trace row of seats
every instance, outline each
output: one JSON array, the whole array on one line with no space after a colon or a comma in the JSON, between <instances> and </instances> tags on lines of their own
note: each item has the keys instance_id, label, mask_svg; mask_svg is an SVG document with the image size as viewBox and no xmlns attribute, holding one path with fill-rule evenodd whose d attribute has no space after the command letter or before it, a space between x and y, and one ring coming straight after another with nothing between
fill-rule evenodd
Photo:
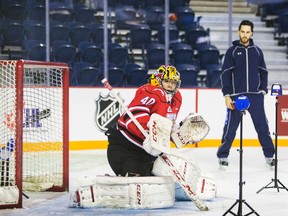
<instances>
[{"instance_id":1,"label":"row of seats","mask_svg":"<svg viewBox=\"0 0 288 216\"><path fill-rule=\"evenodd\" d=\"M111 85L119 87L120 86L138 87L146 83L150 76L148 70L135 63L128 63L122 68L110 63L108 66L108 78ZM102 63L99 67L96 67L91 64L87 62L75 62L73 66L70 69L70 86L102 86L101 80L104 78L104 67ZM199 73L199 69L197 65L189 64L180 64L175 66L181 74L181 87L185 88L198 87L199 81L198 77ZM220 65L210 65L207 69L207 74L206 78L205 83L207 87L220 87L220 79L221 69Z\"/></svg>"},{"instance_id":2,"label":"row of seats","mask_svg":"<svg viewBox=\"0 0 288 216\"><path fill-rule=\"evenodd\" d=\"M140 9L145 8L152 7L156 6L164 8L165 4L165 1L163 0L109 0L108 3L108 7L114 9L121 6L132 6L136 9ZM171 10L172 11L176 8L182 6L188 6L190 0L169 0L169 7ZM96 5L97 9L102 10L103 10L103 6L101 3L98 5Z\"/></svg>"},{"instance_id":3,"label":"row of seats","mask_svg":"<svg viewBox=\"0 0 288 216\"><path fill-rule=\"evenodd\" d=\"M50 40L52 41L61 39L64 40L70 40L75 45L81 41L90 40L98 44L103 44L103 33L104 29L101 23L91 23L84 25L78 22L70 22L66 24L62 24L58 22L50 22ZM7 19L0 19L0 28L2 37L4 41L4 45L20 45L23 38L28 39L32 39L45 40L46 36L46 32L45 25L35 20L24 20L22 23L15 20ZM131 44L131 49L138 45L136 39L138 39L139 34L141 34L141 39L144 43L143 44L147 43L153 40L156 40L160 43L164 44L165 38L165 30L164 26L159 27L154 34L149 26L145 24L141 24L132 26L126 35L126 41L127 45ZM174 41L185 40L189 44L193 46L195 45L199 37L205 38L206 36L209 40L209 30L206 30L199 26L192 27L181 34L176 25L171 24L169 27L170 41ZM117 36L112 35L111 29L108 30L108 39L111 43L112 37L117 38ZM17 31L16 38L10 36Z\"/></svg>"},{"instance_id":4,"label":"row of seats","mask_svg":"<svg viewBox=\"0 0 288 216\"><path fill-rule=\"evenodd\" d=\"M133 49L142 49L143 70L155 69L165 62L165 50L164 46L165 38L165 30L163 26L164 17L164 11L159 5L155 5L145 8L144 24L138 20L135 23L128 15L128 19L123 19L123 13L125 18L127 8L134 8L121 1L121 3L113 9L115 13L114 25L117 30L122 28L129 31L125 36L125 42L128 49L119 45L111 51L111 47L116 45L112 42L117 40L117 34L112 34L111 29L108 30L109 53L109 63L124 71L124 65L134 62L133 55L134 57ZM96 69L100 69L103 62L103 26L95 21L95 10L85 8L86 14L86 21L80 20L76 20L76 12L73 16L73 19L61 20L65 15L62 9L61 13L56 9L51 15L50 30L51 52L50 61L58 61L68 63L72 71L76 63L84 62ZM219 68L221 57L219 51L216 47L210 45L209 32L199 25L200 18L195 21L195 14L191 9L182 5L174 12L178 17L177 21L181 21L183 23L172 21L169 28L170 36L170 62L182 70L191 72L184 72L185 81L189 81L186 85L184 81L182 86L198 86L198 74L201 69L206 69L208 74L208 68ZM9 19L2 19L4 24L0 26L4 31L2 46L7 44L7 38L11 39L16 38L10 45L18 45L22 47L24 51L24 58L35 60L46 60L45 31L45 26L41 22L41 18L30 19L28 16L25 20L17 23L17 33L11 34L7 37L7 25L4 21ZM130 85L126 75L122 85ZM138 19L140 10L132 12ZM23 31L18 30L20 25L23 25ZM75 77L75 85L80 84ZM83 8L76 10L81 14ZM66 44L58 41L64 39ZM148 17L146 12L151 12ZM39 9L44 6L38 5ZM181 12L185 13L182 18ZM208 59L204 57L211 55ZM13 25L14 21L10 23ZM16 44L17 39L19 43ZM130 56L128 53L129 48Z\"/></svg>"},{"instance_id":5,"label":"row of seats","mask_svg":"<svg viewBox=\"0 0 288 216\"><path fill-rule=\"evenodd\" d=\"M142 21L146 21L148 25L151 24L151 29L155 24L162 25L164 20L164 16L163 1L161 6L156 3L154 5L150 3L145 7L140 9L136 9L133 3L128 3L124 4L119 4L112 9L115 11L116 28L121 28L121 22L123 26L127 21L131 22L140 20L137 18L143 18ZM7 1L2 0L1 6L2 4L4 6L1 11L2 18L11 19L19 21L26 19L35 20L45 23L45 2L41 1L36 1L34 5L29 4L29 6L22 1ZM88 8L84 5L75 9L71 9L71 7L66 7L62 4L60 4L59 7L50 7L50 12L51 20L60 21L64 23L71 21L76 21L80 22L84 24L95 22L96 18L97 10ZM171 8L170 13L175 12L177 19L176 25L180 28L184 28L183 24L193 24L194 20L195 14L192 9L188 7L178 3L177 5L175 4Z\"/></svg>"},{"instance_id":6,"label":"row of seats","mask_svg":"<svg viewBox=\"0 0 288 216\"><path fill-rule=\"evenodd\" d=\"M51 60L53 61L64 62L71 65L76 61L81 61L88 62L94 66L98 67L103 61L103 48L91 42L87 41L80 42L78 47L73 46L69 41L53 41L51 49ZM202 46L196 54L190 45L183 43L176 43L170 53L170 63L174 65L185 64L193 64L197 63L199 70L205 70L210 65L221 64L221 56L219 51L215 46L211 45ZM144 63L144 68L155 69L165 62L165 47L163 44L155 43L151 43L148 45L147 52L143 55ZM124 47L117 43L110 43L108 46L108 58L109 62L121 67L130 62L134 62L132 58L130 58L127 47ZM44 61L46 58L46 46L39 41L35 40L25 40L23 44L23 48L25 52L24 58L32 60L39 60Z\"/></svg>"},{"instance_id":7,"label":"row of seats","mask_svg":"<svg viewBox=\"0 0 288 216\"><path fill-rule=\"evenodd\" d=\"M288 56L288 45L286 41L288 37L288 2L284 1L283 2L269 3L263 4L260 6L261 8L260 12L261 20L266 22L266 26L273 27L274 27L274 39L278 41L278 45L286 45L287 47L287 58Z\"/></svg>"},{"instance_id":8,"label":"row of seats","mask_svg":"<svg viewBox=\"0 0 288 216\"><path fill-rule=\"evenodd\" d=\"M138 87L146 83L149 76L148 74L148 70L144 68L137 64L132 63L128 63L121 67L111 63L109 63L108 68L108 75L110 84L114 86L123 86ZM70 69L70 86L102 86L101 80L104 78L104 64L102 63L97 67L87 62L80 61L82 62L74 62L73 66Z\"/></svg>"}]
</instances>

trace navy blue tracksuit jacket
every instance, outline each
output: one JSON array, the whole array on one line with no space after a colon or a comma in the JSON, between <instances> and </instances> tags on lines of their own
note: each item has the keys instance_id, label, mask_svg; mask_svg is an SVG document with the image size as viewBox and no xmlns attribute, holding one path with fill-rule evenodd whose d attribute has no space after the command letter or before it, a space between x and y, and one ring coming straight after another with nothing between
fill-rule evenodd
<instances>
[{"instance_id":1,"label":"navy blue tracksuit jacket","mask_svg":"<svg viewBox=\"0 0 288 216\"><path fill-rule=\"evenodd\" d=\"M270 134L264 107L264 95L268 92L267 87L268 73L264 59L263 53L261 49L255 45L251 38L249 45L246 47L241 44L239 40L233 41L233 46L228 49L226 53L222 68L221 81L223 95L232 97L233 102L239 95L244 95L248 97L250 104L248 111L250 114L262 148L265 157L273 157L274 153L274 146ZM240 122L240 111L227 109L227 114L223 131L222 139L222 143L217 152L218 158L227 158L238 127Z\"/></svg>"}]
</instances>

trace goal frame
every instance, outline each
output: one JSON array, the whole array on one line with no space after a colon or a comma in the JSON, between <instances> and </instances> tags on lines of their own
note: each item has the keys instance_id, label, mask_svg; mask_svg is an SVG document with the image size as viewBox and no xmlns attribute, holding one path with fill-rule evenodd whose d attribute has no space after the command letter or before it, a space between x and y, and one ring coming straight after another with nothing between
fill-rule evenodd
<instances>
[{"instance_id":1,"label":"goal frame","mask_svg":"<svg viewBox=\"0 0 288 216\"><path fill-rule=\"evenodd\" d=\"M16 144L15 143L16 150L15 159L17 162L15 166L15 184L19 190L19 194L18 203L14 204L0 205L0 209L15 208L22 208L23 202L23 160L23 111L24 107L22 101L23 103L24 96L23 92L24 86L24 68L37 68L37 66L46 67L57 67L62 69L63 73L63 83L62 88L66 90L62 90L63 106L63 120L62 124L63 128L62 140L63 146L63 179L62 177L63 185L61 186L54 186L46 191L60 192L64 192L69 190L69 68L66 63L54 62L48 62L25 60L22 59L18 60L1 60L0 64L3 64L5 62L16 62L15 70L15 74L16 100L18 100L15 106L16 112L15 122L16 122L15 134L15 138Z\"/></svg>"}]
</instances>

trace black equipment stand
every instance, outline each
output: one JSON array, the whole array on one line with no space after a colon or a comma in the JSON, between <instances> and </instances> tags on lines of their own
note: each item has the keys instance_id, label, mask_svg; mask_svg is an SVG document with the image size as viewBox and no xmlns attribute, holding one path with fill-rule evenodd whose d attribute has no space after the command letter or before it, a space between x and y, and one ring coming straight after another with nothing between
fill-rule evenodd
<instances>
[{"instance_id":1,"label":"black equipment stand","mask_svg":"<svg viewBox=\"0 0 288 216\"><path fill-rule=\"evenodd\" d=\"M235 216L245 216L250 215L254 213L255 215L260 216L244 199L243 201L243 184L244 186L245 182L243 182L243 146L242 142L243 126L243 116L245 113L245 111L240 111L240 149L238 150L240 155L239 174L239 199L235 200L237 201L222 215L224 216L230 213ZM244 215L242 213L242 205L243 203L252 211ZM238 209L237 213L232 212L232 210L238 203Z\"/></svg>"},{"instance_id":2,"label":"black equipment stand","mask_svg":"<svg viewBox=\"0 0 288 216\"><path fill-rule=\"evenodd\" d=\"M274 132L275 138L275 161L274 176L274 180L272 177L272 181L268 184L256 192L257 194L261 192L264 189L272 188L276 188L279 193L279 189L284 189L288 191L287 187L284 186L277 177L278 165L278 103L278 96L276 96L275 110L275 134ZM268 186L272 184L272 183L274 183L274 185L272 186ZM282 186L279 186L280 185Z\"/></svg>"}]
</instances>

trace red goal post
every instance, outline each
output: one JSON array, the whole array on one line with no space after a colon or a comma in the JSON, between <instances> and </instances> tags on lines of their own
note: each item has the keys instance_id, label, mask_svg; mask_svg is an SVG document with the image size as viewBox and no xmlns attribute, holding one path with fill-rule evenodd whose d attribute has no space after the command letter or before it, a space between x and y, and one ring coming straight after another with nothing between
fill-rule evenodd
<instances>
[{"instance_id":1,"label":"red goal post","mask_svg":"<svg viewBox=\"0 0 288 216\"><path fill-rule=\"evenodd\" d=\"M66 63L45 62L20 60L0 60L0 96L1 100L0 107L0 171L1 175L0 182L0 208L22 208L22 194L26 191L53 191L62 192L68 190L69 178L69 171L68 167L69 157L69 118L68 114L69 102L69 69Z\"/></svg>"}]
</instances>

